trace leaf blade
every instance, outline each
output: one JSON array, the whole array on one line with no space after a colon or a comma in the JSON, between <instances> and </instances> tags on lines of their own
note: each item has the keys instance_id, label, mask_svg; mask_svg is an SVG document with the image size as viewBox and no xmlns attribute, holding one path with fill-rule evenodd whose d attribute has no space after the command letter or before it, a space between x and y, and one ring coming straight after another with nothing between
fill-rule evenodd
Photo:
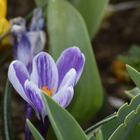
<instances>
[{"instance_id":1,"label":"leaf blade","mask_svg":"<svg viewBox=\"0 0 140 140\"><path fill-rule=\"evenodd\" d=\"M102 132L103 134L104 140L108 140L111 135L124 121L126 116L131 112L137 108L140 102L140 94L138 95L137 95L131 100L130 104L125 103L123 106L121 106L117 113L117 117L115 119L108 122L101 127Z\"/></svg>"},{"instance_id":2,"label":"leaf blade","mask_svg":"<svg viewBox=\"0 0 140 140\"><path fill-rule=\"evenodd\" d=\"M4 125L4 135L6 140L13 140L14 138L14 136L12 126L11 114L9 113L11 113L10 108L11 110L11 97L12 87L7 79L4 95L3 110Z\"/></svg>"},{"instance_id":3,"label":"leaf blade","mask_svg":"<svg viewBox=\"0 0 140 140\"><path fill-rule=\"evenodd\" d=\"M72 102L69 108L68 107L69 110L79 122L83 123L90 119L99 110L102 104L103 98L103 94L102 87L97 67L95 59L88 34L85 24L81 16L71 4L64 0L49 0L48 5L48 15L47 13L48 21L48 28L50 49L49 50L55 59L59 56L62 51L68 47L72 46L76 46L80 47L81 51L84 52L86 58L86 62L83 74L81 78L76 87L75 94ZM84 109L83 106L83 101L84 103Z\"/></svg>"},{"instance_id":4,"label":"leaf blade","mask_svg":"<svg viewBox=\"0 0 140 140\"><path fill-rule=\"evenodd\" d=\"M28 126L35 140L45 140L34 126L30 121L30 119L29 121L27 118L26 123Z\"/></svg>"},{"instance_id":5,"label":"leaf blade","mask_svg":"<svg viewBox=\"0 0 140 140\"><path fill-rule=\"evenodd\" d=\"M127 70L129 75L138 88L140 88L140 74L137 70L132 67L128 65L126 65Z\"/></svg>"},{"instance_id":6,"label":"leaf blade","mask_svg":"<svg viewBox=\"0 0 140 140\"><path fill-rule=\"evenodd\" d=\"M76 7L82 15L86 23L88 30L89 34L91 38L95 36L96 33L98 28L99 28L101 21L105 13L105 11L107 7L109 0L82 0L77 1L75 0L69 0Z\"/></svg>"},{"instance_id":7,"label":"leaf blade","mask_svg":"<svg viewBox=\"0 0 140 140\"><path fill-rule=\"evenodd\" d=\"M75 120L67 111L57 104L54 100L49 97L50 96L45 95L45 99L44 100L46 107L46 111L48 112L48 116L53 128L58 139L59 140L70 140L74 139L81 140L88 140L87 137L84 132L79 125Z\"/></svg>"},{"instance_id":8,"label":"leaf blade","mask_svg":"<svg viewBox=\"0 0 140 140\"><path fill-rule=\"evenodd\" d=\"M124 121L115 131L111 136L109 139L110 140L118 140L116 139L125 140L129 138L130 131L131 133L140 121L140 105L138 105L138 107L127 115Z\"/></svg>"}]
</instances>

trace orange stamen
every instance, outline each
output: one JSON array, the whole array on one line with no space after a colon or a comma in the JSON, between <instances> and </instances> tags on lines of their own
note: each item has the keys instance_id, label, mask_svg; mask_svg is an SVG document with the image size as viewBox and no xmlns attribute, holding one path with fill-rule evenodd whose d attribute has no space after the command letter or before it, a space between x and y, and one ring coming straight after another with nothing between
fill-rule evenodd
<instances>
[{"instance_id":1,"label":"orange stamen","mask_svg":"<svg viewBox=\"0 0 140 140\"><path fill-rule=\"evenodd\" d=\"M53 94L53 90L51 90L46 86L40 89L44 92L42 93L44 93L48 95L48 96L52 96Z\"/></svg>"}]
</instances>

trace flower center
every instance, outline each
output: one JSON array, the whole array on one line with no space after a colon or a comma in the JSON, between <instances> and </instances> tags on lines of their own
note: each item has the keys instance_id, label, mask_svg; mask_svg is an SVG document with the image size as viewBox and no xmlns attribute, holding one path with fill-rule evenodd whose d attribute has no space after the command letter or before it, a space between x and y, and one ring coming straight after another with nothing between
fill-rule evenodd
<instances>
[{"instance_id":1,"label":"flower center","mask_svg":"<svg viewBox=\"0 0 140 140\"><path fill-rule=\"evenodd\" d=\"M53 94L53 90L51 90L46 86L42 88L41 87L42 92L48 95L48 96L52 96Z\"/></svg>"}]
</instances>

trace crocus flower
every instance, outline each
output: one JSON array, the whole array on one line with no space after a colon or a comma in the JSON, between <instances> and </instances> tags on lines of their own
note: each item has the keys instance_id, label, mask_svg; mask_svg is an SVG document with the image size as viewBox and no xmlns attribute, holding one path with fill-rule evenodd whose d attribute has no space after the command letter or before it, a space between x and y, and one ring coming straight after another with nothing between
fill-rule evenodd
<instances>
[{"instance_id":1,"label":"crocus flower","mask_svg":"<svg viewBox=\"0 0 140 140\"><path fill-rule=\"evenodd\" d=\"M41 9L35 9L33 13L33 17L28 31L26 28L26 22L24 18L17 18L12 21L12 27L11 31L12 31L14 38L13 36L14 54L15 59L22 61L27 67L29 66L34 56L39 52L43 50L45 43L45 34L42 29L44 25L44 20L43 18Z\"/></svg>"},{"instance_id":2,"label":"crocus flower","mask_svg":"<svg viewBox=\"0 0 140 140\"><path fill-rule=\"evenodd\" d=\"M49 54L45 52L41 52L34 57L33 59L32 66L32 71L30 75L29 73L25 65L25 64L20 61L16 60L11 63L9 67L8 74L9 79L15 89L20 95L23 99L31 105L35 111L39 119L44 119L44 118L47 114L47 112L45 112L45 106L42 98L44 97L40 94L47 94L47 95L52 97L55 101L63 107L66 108L70 103L73 97L74 91L74 87L78 81L82 73L85 61L85 57L84 56L81 52L79 48L75 47L71 47L63 51L59 58L58 59L55 64L53 59Z\"/></svg>"}]
</instances>

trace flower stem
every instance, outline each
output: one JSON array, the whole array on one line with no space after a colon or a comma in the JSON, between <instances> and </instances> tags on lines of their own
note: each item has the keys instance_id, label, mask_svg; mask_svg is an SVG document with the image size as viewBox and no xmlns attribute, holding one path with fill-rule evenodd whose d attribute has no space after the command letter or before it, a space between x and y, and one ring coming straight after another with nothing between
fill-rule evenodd
<instances>
[{"instance_id":1,"label":"flower stem","mask_svg":"<svg viewBox=\"0 0 140 140\"><path fill-rule=\"evenodd\" d=\"M48 117L46 117L43 122L43 120L40 121L40 132L43 137L46 138L49 126L50 126L50 123Z\"/></svg>"},{"instance_id":2,"label":"flower stem","mask_svg":"<svg viewBox=\"0 0 140 140\"><path fill-rule=\"evenodd\" d=\"M25 119L29 119L30 120L32 116L32 110L31 106L27 103L25 105ZM27 125L25 125L25 140L31 140L31 136L29 128L28 129Z\"/></svg>"}]
</instances>

